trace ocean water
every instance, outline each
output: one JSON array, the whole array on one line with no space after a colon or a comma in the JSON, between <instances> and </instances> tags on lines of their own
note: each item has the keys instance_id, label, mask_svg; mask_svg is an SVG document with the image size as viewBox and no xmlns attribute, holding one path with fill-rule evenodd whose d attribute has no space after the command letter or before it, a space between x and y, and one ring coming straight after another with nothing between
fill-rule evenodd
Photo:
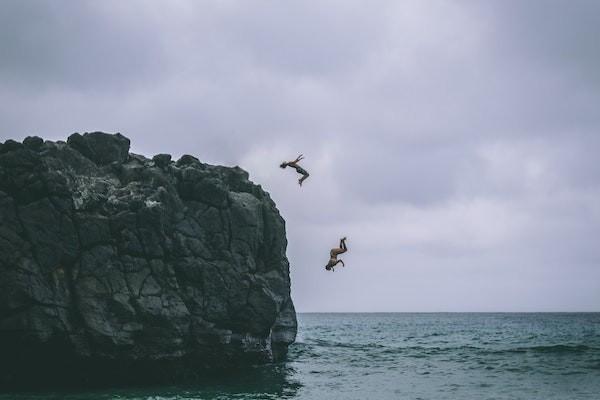
<instances>
[{"instance_id":1,"label":"ocean water","mask_svg":"<svg viewBox=\"0 0 600 400\"><path fill-rule=\"evenodd\" d=\"M117 389L78 393L2 394L0 399L23 400L74 399L173 400L202 399L465 399L473 400L492 399L600 399L600 313L467 313L461 314L394 313L390 314L299 314L299 341L291 347L288 361L275 365L255 367L243 371L223 373L199 384L181 386Z\"/></svg>"}]
</instances>

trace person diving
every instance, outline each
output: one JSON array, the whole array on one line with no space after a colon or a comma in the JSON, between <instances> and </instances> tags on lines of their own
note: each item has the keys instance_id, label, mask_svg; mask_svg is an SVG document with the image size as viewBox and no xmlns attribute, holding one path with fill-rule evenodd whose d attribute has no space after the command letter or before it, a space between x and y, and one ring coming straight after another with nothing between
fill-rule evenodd
<instances>
[{"instance_id":1,"label":"person diving","mask_svg":"<svg viewBox=\"0 0 600 400\"><path fill-rule=\"evenodd\" d=\"M331 270L331 271L335 272L334 268L339 262L345 267L344 262L340 259L338 260L337 256L347 251L346 241L346 237L340 238L340 244L338 248L331 249L330 253L330 257L329 261L325 267L327 271Z\"/></svg>"},{"instance_id":2,"label":"person diving","mask_svg":"<svg viewBox=\"0 0 600 400\"><path fill-rule=\"evenodd\" d=\"M284 169L289 166L290 167L295 169L297 173L301 174L302 176L298 181L299 185L302 186L303 181L307 179L309 177L309 173L304 169L298 165L298 162L302 160L304 158L302 154L300 154L294 161L290 161L284 162L279 166L283 169Z\"/></svg>"}]
</instances>

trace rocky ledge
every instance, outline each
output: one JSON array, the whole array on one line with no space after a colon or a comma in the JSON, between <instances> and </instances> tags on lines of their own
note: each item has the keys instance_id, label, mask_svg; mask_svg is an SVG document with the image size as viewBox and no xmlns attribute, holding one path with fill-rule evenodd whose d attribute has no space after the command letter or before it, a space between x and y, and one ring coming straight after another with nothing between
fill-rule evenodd
<instances>
[{"instance_id":1,"label":"rocky ledge","mask_svg":"<svg viewBox=\"0 0 600 400\"><path fill-rule=\"evenodd\" d=\"M296 337L296 316L290 294L289 264L286 255L285 224L269 194L250 181L244 169L208 165L187 154L175 162L165 153L149 159L129 152L130 140L123 136L96 132L71 135L66 143L46 141L30 136L21 143L9 140L0 145L0 387L23 384L29 387L44 383L129 382L152 382L198 376L211 369L280 360Z\"/></svg>"}]
</instances>

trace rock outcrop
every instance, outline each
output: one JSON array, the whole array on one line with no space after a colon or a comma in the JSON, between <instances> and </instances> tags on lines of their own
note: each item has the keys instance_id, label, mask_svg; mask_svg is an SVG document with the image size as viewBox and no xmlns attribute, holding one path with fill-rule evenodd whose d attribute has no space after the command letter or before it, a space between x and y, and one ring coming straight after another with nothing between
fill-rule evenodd
<instances>
[{"instance_id":1,"label":"rock outcrop","mask_svg":"<svg viewBox=\"0 0 600 400\"><path fill-rule=\"evenodd\" d=\"M296 317L291 297L284 222L269 195L250 181L243 169L208 165L187 154L174 163L168 154L159 154L150 159L129 152L129 138L97 132L71 135L66 143L45 141L33 136L20 143L10 140L0 145L0 385L65 381L143 382L198 375L208 368L234 366L246 363L274 361L283 357L296 336Z\"/></svg>"}]
</instances>

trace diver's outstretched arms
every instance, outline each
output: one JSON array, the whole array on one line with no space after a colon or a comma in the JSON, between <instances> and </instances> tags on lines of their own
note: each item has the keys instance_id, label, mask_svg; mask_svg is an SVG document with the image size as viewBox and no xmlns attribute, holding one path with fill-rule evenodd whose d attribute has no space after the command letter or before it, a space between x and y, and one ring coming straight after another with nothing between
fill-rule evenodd
<instances>
[{"instance_id":1,"label":"diver's outstretched arms","mask_svg":"<svg viewBox=\"0 0 600 400\"><path fill-rule=\"evenodd\" d=\"M289 166L291 167L295 167L297 163L303 159L305 159L304 158L303 154L300 154L295 160L291 161L285 161L280 164L280 165L281 168L285 168Z\"/></svg>"},{"instance_id":2,"label":"diver's outstretched arms","mask_svg":"<svg viewBox=\"0 0 600 400\"><path fill-rule=\"evenodd\" d=\"M345 266L345 265L343 261L343 260L339 259L341 260L337 260L331 267L331 269L334 273L335 272L335 268L334 268L337 264L341 263L344 268Z\"/></svg>"},{"instance_id":3,"label":"diver's outstretched arms","mask_svg":"<svg viewBox=\"0 0 600 400\"><path fill-rule=\"evenodd\" d=\"M304 157L301 153L295 160L291 161L285 161L281 164L280 165L281 168L285 168L287 166L293 167L296 166L297 163L303 159L304 159Z\"/></svg>"}]
</instances>

